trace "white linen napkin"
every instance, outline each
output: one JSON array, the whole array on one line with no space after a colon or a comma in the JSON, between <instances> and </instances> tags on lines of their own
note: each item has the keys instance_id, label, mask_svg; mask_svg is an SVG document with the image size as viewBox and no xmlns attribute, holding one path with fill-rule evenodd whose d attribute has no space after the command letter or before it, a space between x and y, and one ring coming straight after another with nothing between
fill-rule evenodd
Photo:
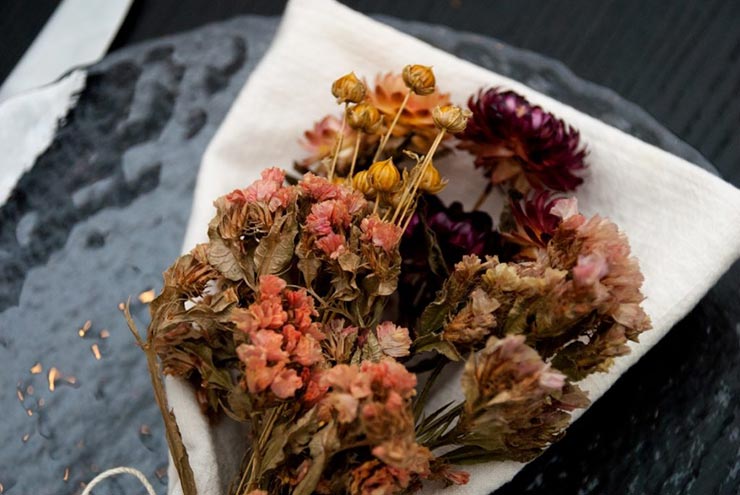
<instances>
[{"instance_id":1,"label":"white linen napkin","mask_svg":"<svg viewBox=\"0 0 740 495\"><path fill-rule=\"evenodd\" d=\"M680 319L685 315L740 255L740 191L690 163L643 142L521 84L457 58L355 12L332 0L291 0L273 44L244 87L204 155L196 188L192 212L184 244L185 251L206 239L207 224L214 213L213 199L256 179L263 168L274 165L289 169L293 160L305 155L298 142L304 130L325 114L339 111L329 91L333 79L351 70L371 80L376 74L399 70L409 62L434 66L439 87L460 104L481 87L499 86L515 90L577 128L590 151L586 181L577 192L581 210L588 215L598 213L612 218L627 234L645 276L645 309L653 321L654 329L641 335L641 343L632 345L632 354L618 359L610 372L591 375L580 384L595 401ZM225 431L234 426L227 423L211 429L201 416L191 390L177 380L168 380L168 394L183 435L201 495L221 495L242 453L243 437ZM513 462L470 466L470 484L445 490L447 494L486 495L510 480L524 464ZM481 180L468 157L462 162L459 155L446 161L441 171L452 180L442 199L460 200L468 206L480 191ZM461 394L455 377L450 378L439 393L446 401ZM170 493L181 494L176 474L170 469Z\"/></svg>"}]
</instances>

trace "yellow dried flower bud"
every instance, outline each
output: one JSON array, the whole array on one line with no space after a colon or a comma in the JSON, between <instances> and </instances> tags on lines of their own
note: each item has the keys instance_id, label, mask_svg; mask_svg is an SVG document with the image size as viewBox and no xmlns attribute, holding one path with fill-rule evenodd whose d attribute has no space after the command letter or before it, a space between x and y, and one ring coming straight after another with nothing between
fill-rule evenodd
<instances>
[{"instance_id":1,"label":"yellow dried flower bud","mask_svg":"<svg viewBox=\"0 0 740 495\"><path fill-rule=\"evenodd\" d=\"M386 160L373 163L368 170L370 181L374 189L381 192L390 192L399 184L401 177L399 170L397 169L392 160L390 158Z\"/></svg>"},{"instance_id":2,"label":"yellow dried flower bud","mask_svg":"<svg viewBox=\"0 0 740 495\"><path fill-rule=\"evenodd\" d=\"M360 130L368 134L375 134L380 128L382 120L382 117L378 109L374 106L368 103L358 103L347 110L347 121L350 127L357 130Z\"/></svg>"},{"instance_id":3,"label":"yellow dried flower bud","mask_svg":"<svg viewBox=\"0 0 740 495\"><path fill-rule=\"evenodd\" d=\"M357 172L352 179L353 187L367 197L371 197L375 195L375 191L372 186L369 179L369 174L367 170L362 170L364 171Z\"/></svg>"},{"instance_id":4,"label":"yellow dried flower bud","mask_svg":"<svg viewBox=\"0 0 740 495\"><path fill-rule=\"evenodd\" d=\"M434 123L439 128L452 133L458 133L464 131L468 118L473 114L467 109L462 109L455 105L436 106L432 113Z\"/></svg>"},{"instance_id":5,"label":"yellow dried flower bud","mask_svg":"<svg viewBox=\"0 0 740 495\"><path fill-rule=\"evenodd\" d=\"M361 102L365 98L366 92L365 84L357 78L353 71L334 81L332 85L332 94L336 97L339 104L348 102L357 103Z\"/></svg>"},{"instance_id":6,"label":"yellow dried flower bud","mask_svg":"<svg viewBox=\"0 0 740 495\"><path fill-rule=\"evenodd\" d=\"M436 194L443 190L447 183L447 181L442 178L440 173L436 167L430 162L426 167L422 175L419 185L419 189L430 194Z\"/></svg>"},{"instance_id":7,"label":"yellow dried flower bud","mask_svg":"<svg viewBox=\"0 0 740 495\"><path fill-rule=\"evenodd\" d=\"M402 75L405 85L413 92L418 95L428 95L434 92L436 83L434 74L431 67L422 65L415 64L405 66L403 70Z\"/></svg>"}]
</instances>

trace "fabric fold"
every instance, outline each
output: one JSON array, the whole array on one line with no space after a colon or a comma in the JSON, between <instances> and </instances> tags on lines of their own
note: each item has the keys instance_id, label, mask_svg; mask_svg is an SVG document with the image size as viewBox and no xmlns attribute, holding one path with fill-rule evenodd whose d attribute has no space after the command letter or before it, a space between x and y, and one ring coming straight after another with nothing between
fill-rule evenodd
<instances>
[{"instance_id":1,"label":"fabric fold","mask_svg":"<svg viewBox=\"0 0 740 495\"><path fill-rule=\"evenodd\" d=\"M471 64L329 0L291 0L273 44L246 83L204 155L195 192L193 208L184 243L184 252L206 239L207 225L214 212L213 199L257 179L261 170L272 165L290 169L293 161L305 155L298 142L303 132L326 113L339 113L329 91L333 79L352 70L370 80L378 73L397 71L410 62L434 66L439 87L460 104L481 87L497 86L517 91L578 129L589 150L587 177L576 193L582 212L610 217L627 235L645 276L645 309L653 321L654 329L641 335L641 343L631 345L632 353L617 360L610 372L591 375L580 384L595 401L632 365L684 317L740 255L740 190L686 161L643 142L517 82ZM195 401L182 397L192 390L168 380L168 393L183 434L201 495L222 495L243 449L244 436L224 433L233 429L228 423L212 429L201 417ZM469 209L480 191L480 180L464 180L474 176L471 157L454 154L438 163L442 172L451 179L442 199L462 201ZM446 489L444 494L487 495L511 479L524 464L512 462L472 466L470 484ZM456 377L450 375L438 394L438 404L460 394ZM182 493L172 469L169 493Z\"/></svg>"}]
</instances>

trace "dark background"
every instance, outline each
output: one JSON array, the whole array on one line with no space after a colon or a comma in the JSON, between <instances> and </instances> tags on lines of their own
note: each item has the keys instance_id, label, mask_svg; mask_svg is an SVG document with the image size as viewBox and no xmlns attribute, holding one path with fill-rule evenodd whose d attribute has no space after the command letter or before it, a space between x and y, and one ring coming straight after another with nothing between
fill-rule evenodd
<instances>
[{"instance_id":1,"label":"dark background","mask_svg":"<svg viewBox=\"0 0 740 495\"><path fill-rule=\"evenodd\" d=\"M737 163L740 152L740 26L740 0L601 0L528 0L506 1L476 0L343 0L345 4L367 13L382 13L406 19L441 24L498 38L512 45L529 49L562 61L581 77L610 88L644 108L680 137L703 153L731 183L740 184L740 167ZM114 42L112 50L144 40L193 28L206 23L248 13L276 15L282 12L285 2L281 0L135 0L126 22ZM59 0L0 0L0 79L4 79L52 12Z\"/></svg>"},{"instance_id":2,"label":"dark background","mask_svg":"<svg viewBox=\"0 0 740 495\"><path fill-rule=\"evenodd\" d=\"M384 14L476 32L559 59L581 77L612 89L641 106L713 162L727 181L740 186L740 21L740 1L595 1L583 0L454 1L364 0L343 2L363 12ZM698 307L681 322L572 427L565 438L516 477L500 494L643 494L737 495L740 487L740 335L738 293L740 266L736 265ZM283 0L136 0L111 50L248 12L275 16L283 10ZM0 0L0 79L4 79L59 2L44 0Z\"/></svg>"}]
</instances>

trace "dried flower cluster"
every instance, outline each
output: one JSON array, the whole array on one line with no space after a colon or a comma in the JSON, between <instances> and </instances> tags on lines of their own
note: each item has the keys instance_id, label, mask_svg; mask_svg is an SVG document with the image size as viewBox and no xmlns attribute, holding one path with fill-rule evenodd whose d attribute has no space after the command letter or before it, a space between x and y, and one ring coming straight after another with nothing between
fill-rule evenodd
<instances>
[{"instance_id":1,"label":"dried flower cluster","mask_svg":"<svg viewBox=\"0 0 740 495\"><path fill-rule=\"evenodd\" d=\"M583 181L580 173L585 167L586 149L581 145L579 132L552 114L533 104L516 92L492 88L470 97L468 104L472 117L464 131L459 133L459 148L467 150L475 156L475 166L483 169L490 181L479 201L479 206L495 186L507 190L525 194L533 189L565 192L575 190Z\"/></svg>"},{"instance_id":2,"label":"dried flower cluster","mask_svg":"<svg viewBox=\"0 0 740 495\"><path fill-rule=\"evenodd\" d=\"M470 476L455 465L477 462L532 459L563 434L574 409L586 407L589 400L576 384L586 376L606 370L651 323L641 307L642 276L625 237L612 222L598 216L587 218L578 213L575 199L554 198L548 190L570 190L580 183L585 154L576 130L512 92L488 90L470 99L468 110L450 104L448 95L437 93L434 72L424 65L409 65L398 75L381 75L372 90L352 72L336 80L330 90L343 111L341 118L326 117L305 135L309 156L298 165L305 174L290 186L282 169L266 169L255 183L217 199L207 241L180 258L164 273L164 289L150 305L149 349L158 355L163 373L190 380L203 410L215 422L227 417L247 425L250 433L244 440L244 461L229 491L233 495L340 493L367 495L413 493L425 483L465 484ZM512 196L498 231L485 211L466 212L458 202L447 207L435 196L447 185L431 158L455 137L457 145L473 152L494 183ZM451 361L466 361L462 381L464 398L435 411L426 410L437 379ZM164 414L177 471L193 478L171 414ZM426 374L423 387L417 386L417 374Z\"/></svg>"}]
</instances>

